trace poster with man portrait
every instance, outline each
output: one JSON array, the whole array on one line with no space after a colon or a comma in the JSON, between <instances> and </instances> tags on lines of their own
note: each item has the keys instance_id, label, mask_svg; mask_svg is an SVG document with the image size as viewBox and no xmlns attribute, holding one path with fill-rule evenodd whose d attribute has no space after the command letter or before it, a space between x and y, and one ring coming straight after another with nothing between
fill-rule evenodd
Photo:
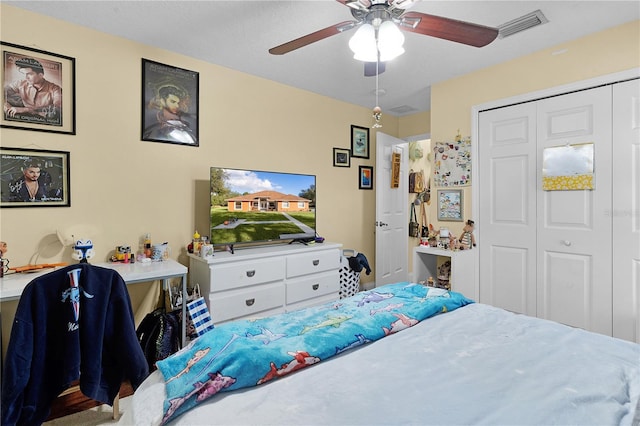
<instances>
[{"instance_id":1,"label":"poster with man portrait","mask_svg":"<svg viewBox=\"0 0 640 426\"><path fill-rule=\"evenodd\" d=\"M0 126L18 129L75 134L75 59L70 57L8 43L0 42L2 63L0 79L3 84L3 93L2 97L3 109Z\"/></svg>"},{"instance_id":2,"label":"poster with man portrait","mask_svg":"<svg viewBox=\"0 0 640 426\"><path fill-rule=\"evenodd\" d=\"M142 59L142 129L141 140L146 141L162 142L199 147L199 97L199 73L145 59Z\"/></svg>"},{"instance_id":3,"label":"poster with man portrait","mask_svg":"<svg viewBox=\"0 0 640 426\"><path fill-rule=\"evenodd\" d=\"M70 179L69 152L16 148L4 148L0 149L0 207L51 207L70 206L70 189L69 185Z\"/></svg>"}]
</instances>

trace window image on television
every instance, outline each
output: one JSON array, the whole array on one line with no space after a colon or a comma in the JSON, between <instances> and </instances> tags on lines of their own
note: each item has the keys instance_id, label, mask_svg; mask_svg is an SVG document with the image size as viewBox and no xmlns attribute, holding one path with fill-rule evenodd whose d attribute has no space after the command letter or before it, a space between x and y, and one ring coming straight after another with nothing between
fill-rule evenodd
<instances>
[{"instance_id":1,"label":"window image on television","mask_svg":"<svg viewBox=\"0 0 640 426\"><path fill-rule=\"evenodd\" d=\"M210 193L211 197L210 224L210 234L212 245L229 245L279 241L283 242L312 240L316 234L316 177L312 175L210 167Z\"/></svg>"}]
</instances>

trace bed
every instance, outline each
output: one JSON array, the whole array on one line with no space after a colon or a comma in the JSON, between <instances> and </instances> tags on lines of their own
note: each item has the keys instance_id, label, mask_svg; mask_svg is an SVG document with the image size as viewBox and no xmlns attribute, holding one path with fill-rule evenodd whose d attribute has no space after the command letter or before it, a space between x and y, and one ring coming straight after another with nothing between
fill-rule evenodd
<instances>
[{"instance_id":1,"label":"bed","mask_svg":"<svg viewBox=\"0 0 640 426\"><path fill-rule=\"evenodd\" d=\"M135 392L126 423L141 425L175 424L180 425L378 425L403 424L438 425L505 424L640 425L640 345L473 302L459 294L410 283L399 283L377 288L334 303L264 319L221 324L160 365ZM276 347L290 333L299 352ZM351 336L351 345L336 345L335 336ZM176 394L183 404L175 408ZM359 315L366 324L352 320ZM241 341L255 346L241 347ZM358 323L349 330L350 321ZM212 349L204 356L204 347ZM275 358L280 350L283 358Z\"/></svg>"}]
</instances>

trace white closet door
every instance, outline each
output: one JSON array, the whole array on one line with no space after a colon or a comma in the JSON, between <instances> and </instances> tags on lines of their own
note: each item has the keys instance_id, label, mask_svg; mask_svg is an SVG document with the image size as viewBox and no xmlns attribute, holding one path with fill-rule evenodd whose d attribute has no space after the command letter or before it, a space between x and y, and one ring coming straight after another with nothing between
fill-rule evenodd
<instances>
[{"instance_id":1,"label":"white closet door","mask_svg":"<svg viewBox=\"0 0 640 426\"><path fill-rule=\"evenodd\" d=\"M612 335L612 220L611 216L612 196L612 124L611 87L607 86L538 101L537 128L538 161L537 172L537 316L607 335ZM595 190L542 191L542 161L544 148L583 143L594 143L595 171Z\"/></svg>"},{"instance_id":2,"label":"white closet door","mask_svg":"<svg viewBox=\"0 0 640 426\"><path fill-rule=\"evenodd\" d=\"M479 117L479 141L478 150L479 166L479 185L474 185L474 190L479 191L480 203L477 221L482 228L482 240L478 241L480 268L480 302L516 312L536 316L536 183L535 179L536 171L536 104L532 102L519 105L482 112Z\"/></svg>"},{"instance_id":3,"label":"white closet door","mask_svg":"<svg viewBox=\"0 0 640 426\"><path fill-rule=\"evenodd\" d=\"M615 320L613 326L613 336L640 343L640 135L640 79L614 85L613 100L613 117L614 122L613 139L614 143L613 164L613 208L610 213L612 217L614 241L613 250L613 288Z\"/></svg>"}]
</instances>

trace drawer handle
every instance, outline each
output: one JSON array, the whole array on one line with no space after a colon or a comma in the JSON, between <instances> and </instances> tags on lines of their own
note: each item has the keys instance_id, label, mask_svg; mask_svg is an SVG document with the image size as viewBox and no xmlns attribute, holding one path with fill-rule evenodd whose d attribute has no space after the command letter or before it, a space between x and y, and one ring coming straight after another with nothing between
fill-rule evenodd
<instances>
[{"instance_id":1,"label":"drawer handle","mask_svg":"<svg viewBox=\"0 0 640 426\"><path fill-rule=\"evenodd\" d=\"M255 270L249 270L251 271L246 271L247 278L248 277L253 277L255 274Z\"/></svg>"},{"instance_id":2,"label":"drawer handle","mask_svg":"<svg viewBox=\"0 0 640 426\"><path fill-rule=\"evenodd\" d=\"M312 287L313 290L318 290L319 288L319 284L313 284Z\"/></svg>"},{"instance_id":3,"label":"drawer handle","mask_svg":"<svg viewBox=\"0 0 640 426\"><path fill-rule=\"evenodd\" d=\"M315 260L313 260L313 264L314 266L318 266L319 264L319 260L317 259Z\"/></svg>"},{"instance_id":4,"label":"drawer handle","mask_svg":"<svg viewBox=\"0 0 640 426\"><path fill-rule=\"evenodd\" d=\"M255 302L255 298L251 298L253 299L249 299L245 300L246 305L248 306L252 306Z\"/></svg>"}]
</instances>

